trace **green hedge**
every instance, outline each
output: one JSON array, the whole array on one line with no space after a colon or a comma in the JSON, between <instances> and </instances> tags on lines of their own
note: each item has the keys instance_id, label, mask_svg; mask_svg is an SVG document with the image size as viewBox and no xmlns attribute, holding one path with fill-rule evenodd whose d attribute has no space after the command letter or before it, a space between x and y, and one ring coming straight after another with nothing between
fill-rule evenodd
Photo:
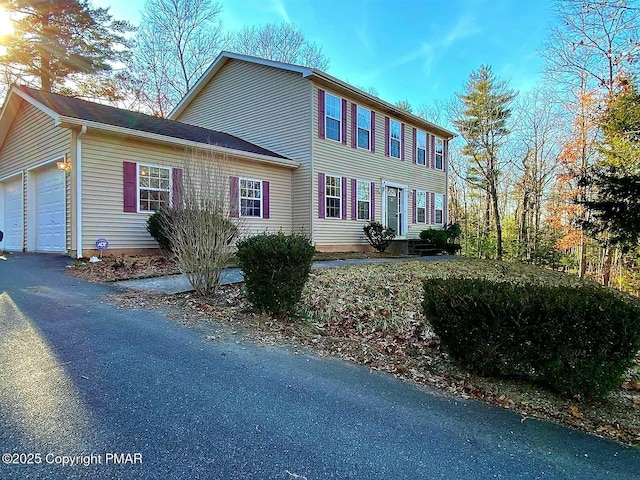
<instances>
[{"instance_id":1,"label":"green hedge","mask_svg":"<svg viewBox=\"0 0 640 480\"><path fill-rule=\"evenodd\" d=\"M624 298L615 292L595 285L573 287L530 284L525 285L477 279L450 278L446 279L431 279L425 282L423 306L425 317L441 340L443 348L449 353L452 359L470 371L481 375L514 377L542 383L558 393L585 398L603 397L621 385L623 373L629 368L635 355L640 349L640 306L632 300Z\"/></svg>"},{"instance_id":2,"label":"green hedge","mask_svg":"<svg viewBox=\"0 0 640 480\"><path fill-rule=\"evenodd\" d=\"M299 300L310 272L315 250L308 237L301 234L285 234L281 232L275 234L262 234L245 239L237 243L237 258L244 275L245 289L249 301L258 309L277 315L281 315L292 312Z\"/></svg>"},{"instance_id":3,"label":"green hedge","mask_svg":"<svg viewBox=\"0 0 640 480\"><path fill-rule=\"evenodd\" d=\"M165 225L170 222L163 220L163 217L168 218L172 215L172 212L162 209L157 211L148 217L147 222L147 230L152 237L156 240L161 248L167 252L171 252L171 241L165 229Z\"/></svg>"}]
</instances>

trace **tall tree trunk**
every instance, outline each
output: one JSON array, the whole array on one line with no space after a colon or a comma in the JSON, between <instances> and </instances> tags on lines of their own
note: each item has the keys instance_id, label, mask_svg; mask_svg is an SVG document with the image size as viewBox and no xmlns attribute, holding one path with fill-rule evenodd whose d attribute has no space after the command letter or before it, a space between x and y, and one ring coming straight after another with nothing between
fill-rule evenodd
<instances>
[{"instance_id":1,"label":"tall tree trunk","mask_svg":"<svg viewBox=\"0 0 640 480\"><path fill-rule=\"evenodd\" d=\"M40 69L41 87L44 92L51 92L52 85L51 72L51 56L48 50L48 41L49 27L51 14L50 12L42 16L42 37L40 40Z\"/></svg>"},{"instance_id":2,"label":"tall tree trunk","mask_svg":"<svg viewBox=\"0 0 640 480\"><path fill-rule=\"evenodd\" d=\"M491 188L491 193L493 208L494 219L496 228L497 246L497 260L502 260L503 255L502 240L502 232L497 191L496 185L492 181Z\"/></svg>"}]
</instances>

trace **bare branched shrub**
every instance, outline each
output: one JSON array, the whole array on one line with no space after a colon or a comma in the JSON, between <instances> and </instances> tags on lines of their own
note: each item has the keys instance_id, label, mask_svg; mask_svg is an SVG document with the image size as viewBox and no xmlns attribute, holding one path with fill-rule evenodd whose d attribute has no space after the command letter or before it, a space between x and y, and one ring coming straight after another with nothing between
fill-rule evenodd
<instances>
[{"instance_id":1,"label":"bare branched shrub","mask_svg":"<svg viewBox=\"0 0 640 480\"><path fill-rule=\"evenodd\" d=\"M199 150L191 150L186 153L182 171L181 185L174 185L174 203L170 214L162 216L165 230L170 240L179 269L183 272L198 295L205 296L213 294L219 285L222 271L234 252L234 244L241 232L241 226L238 218L232 218L229 197L229 178L232 174L232 164L227 156Z\"/></svg>"}]
</instances>

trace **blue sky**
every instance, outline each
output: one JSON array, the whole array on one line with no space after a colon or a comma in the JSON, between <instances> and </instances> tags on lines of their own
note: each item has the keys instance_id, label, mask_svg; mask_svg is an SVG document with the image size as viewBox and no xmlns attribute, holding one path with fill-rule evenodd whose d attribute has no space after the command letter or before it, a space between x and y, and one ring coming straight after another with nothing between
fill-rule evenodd
<instances>
[{"instance_id":1,"label":"blue sky","mask_svg":"<svg viewBox=\"0 0 640 480\"><path fill-rule=\"evenodd\" d=\"M224 10L222 20L227 30L237 30L245 26L286 21L296 24L309 40L321 45L331 62L328 73L361 88L374 87L381 98L392 103L406 99L415 107L438 100L447 100L456 92L461 90L470 72L485 64L491 65L498 76L509 81L512 88L523 91L530 89L539 81L542 62L539 53L549 27L554 21L551 0L226 0L222 0ZM117 19L128 19L137 25L144 0L91 0L95 6L111 6L111 12Z\"/></svg>"}]
</instances>

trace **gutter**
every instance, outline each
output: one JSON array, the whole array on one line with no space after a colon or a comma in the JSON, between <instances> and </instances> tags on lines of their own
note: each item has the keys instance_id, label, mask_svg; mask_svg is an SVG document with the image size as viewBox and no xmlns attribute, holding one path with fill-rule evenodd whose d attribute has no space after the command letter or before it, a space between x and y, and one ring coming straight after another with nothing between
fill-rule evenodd
<instances>
[{"instance_id":1,"label":"gutter","mask_svg":"<svg viewBox=\"0 0 640 480\"><path fill-rule=\"evenodd\" d=\"M76 138L76 205L76 245L77 257L78 259L83 257L82 244L83 240L82 233L82 137L87 131L86 125L82 125L80 130Z\"/></svg>"},{"instance_id":2,"label":"gutter","mask_svg":"<svg viewBox=\"0 0 640 480\"><path fill-rule=\"evenodd\" d=\"M60 116L58 124L64 127L76 126L80 125L84 128L89 127L93 129L105 131L118 135L122 135L130 138L134 138L168 144L214 151L240 158L283 167L293 169L297 169L301 164L290 159L273 157L268 155L260 154L209 144L202 143L154 133L147 132L96 122L78 119L73 117Z\"/></svg>"}]
</instances>

